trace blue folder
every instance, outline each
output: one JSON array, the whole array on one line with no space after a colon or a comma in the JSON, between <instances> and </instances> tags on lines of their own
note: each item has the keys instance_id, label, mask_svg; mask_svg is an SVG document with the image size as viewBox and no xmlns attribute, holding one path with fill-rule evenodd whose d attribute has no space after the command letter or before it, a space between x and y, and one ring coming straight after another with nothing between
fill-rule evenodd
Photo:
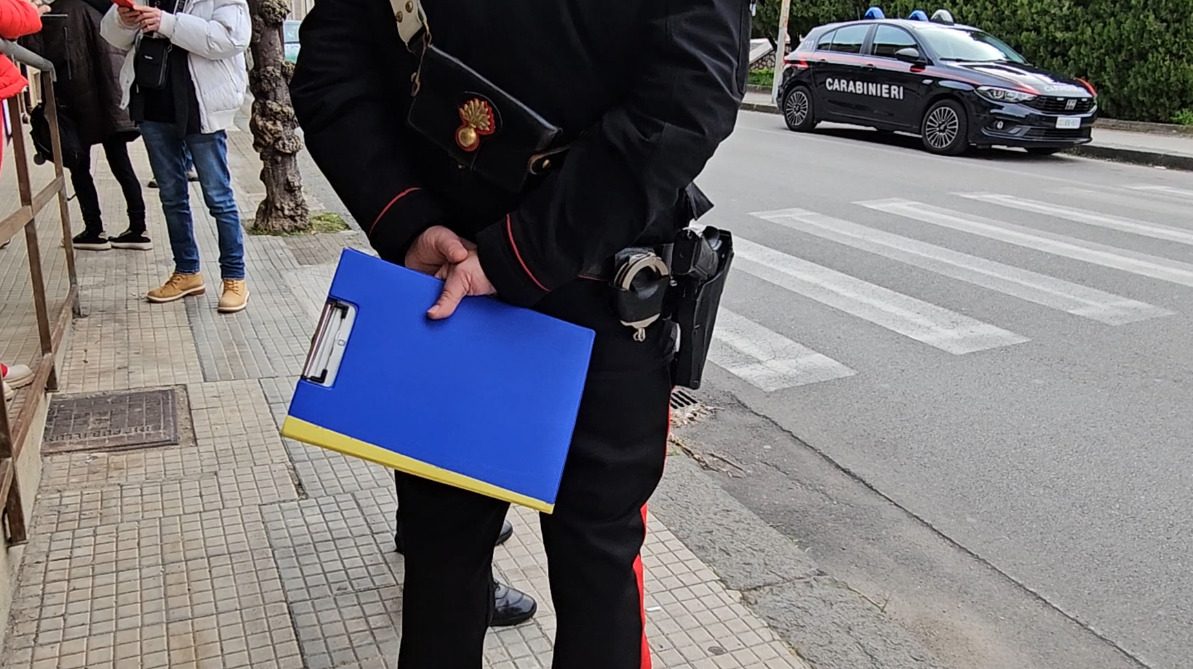
<instances>
[{"instance_id":1,"label":"blue folder","mask_svg":"<svg viewBox=\"0 0 1193 669\"><path fill-rule=\"evenodd\" d=\"M552 512L575 424L594 339L593 331L489 298L466 298L454 317L435 323L424 315L440 294L442 282L351 249L343 252L311 351L282 429L283 436L382 464L391 468L546 512Z\"/></svg>"}]
</instances>

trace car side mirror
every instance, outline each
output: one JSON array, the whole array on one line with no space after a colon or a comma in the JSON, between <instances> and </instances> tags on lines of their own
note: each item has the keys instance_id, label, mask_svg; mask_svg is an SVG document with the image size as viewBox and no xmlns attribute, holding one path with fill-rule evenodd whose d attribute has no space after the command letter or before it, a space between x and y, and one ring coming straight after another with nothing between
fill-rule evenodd
<instances>
[{"instance_id":1,"label":"car side mirror","mask_svg":"<svg viewBox=\"0 0 1193 669\"><path fill-rule=\"evenodd\" d=\"M917 48L911 47L899 49L894 55L898 60L909 63L922 65L928 62L923 56Z\"/></svg>"}]
</instances>

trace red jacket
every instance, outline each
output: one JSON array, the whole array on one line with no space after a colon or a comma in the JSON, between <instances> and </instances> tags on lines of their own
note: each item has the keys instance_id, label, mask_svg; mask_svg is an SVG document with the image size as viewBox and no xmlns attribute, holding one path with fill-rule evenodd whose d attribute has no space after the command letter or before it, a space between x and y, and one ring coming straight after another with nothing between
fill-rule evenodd
<instances>
[{"instance_id":1,"label":"red jacket","mask_svg":"<svg viewBox=\"0 0 1193 669\"><path fill-rule=\"evenodd\" d=\"M42 26L40 15L35 7L25 0L0 0L0 37L11 40L39 32ZM28 82L14 63L6 57L0 57L0 100L6 100L24 90Z\"/></svg>"},{"instance_id":2,"label":"red jacket","mask_svg":"<svg viewBox=\"0 0 1193 669\"><path fill-rule=\"evenodd\" d=\"M40 13L31 3L24 0L0 0L0 37L11 40L39 32L42 28ZM0 104L23 91L29 83L19 69L9 58L0 55ZM0 112L0 162L3 158L3 146L7 142L8 132L3 114Z\"/></svg>"}]
</instances>

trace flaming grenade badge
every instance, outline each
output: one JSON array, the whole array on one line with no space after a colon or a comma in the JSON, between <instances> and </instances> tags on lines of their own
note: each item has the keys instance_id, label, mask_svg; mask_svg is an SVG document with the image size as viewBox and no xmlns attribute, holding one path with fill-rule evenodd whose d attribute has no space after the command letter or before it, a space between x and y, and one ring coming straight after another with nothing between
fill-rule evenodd
<instances>
[{"instance_id":1,"label":"flaming grenade badge","mask_svg":"<svg viewBox=\"0 0 1193 669\"><path fill-rule=\"evenodd\" d=\"M479 148L482 137L492 135L496 130L495 112L489 102L479 98L473 98L460 106L459 113L461 125L456 132L455 139L461 150L468 152L474 152Z\"/></svg>"}]
</instances>

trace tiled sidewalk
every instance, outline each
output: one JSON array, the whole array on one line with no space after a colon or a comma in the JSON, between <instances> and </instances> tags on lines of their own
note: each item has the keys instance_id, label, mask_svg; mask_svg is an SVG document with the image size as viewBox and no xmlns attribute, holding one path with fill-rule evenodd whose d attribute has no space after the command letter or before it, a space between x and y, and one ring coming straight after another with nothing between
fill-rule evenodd
<instances>
[{"instance_id":1,"label":"tiled sidewalk","mask_svg":"<svg viewBox=\"0 0 1193 669\"><path fill-rule=\"evenodd\" d=\"M0 363L37 365L41 350L24 232L17 234L6 247L0 249ZM62 230L57 203L55 199L38 217L36 226L47 305L52 319L56 319L67 299L69 284L65 253L61 246ZM4 151L3 164L0 168L0 211L6 215L20 208L17 186L17 175L14 151L9 147ZM50 166L34 166L30 174L33 191L37 192L52 180L53 172ZM28 399L26 392L19 391L14 402L9 405L9 415L15 417L22 411Z\"/></svg>"},{"instance_id":2,"label":"tiled sidewalk","mask_svg":"<svg viewBox=\"0 0 1193 669\"><path fill-rule=\"evenodd\" d=\"M216 294L160 307L142 302L141 294L170 271L168 247L153 191L148 191L155 252L79 253L82 300L88 317L77 321L63 374L66 393L175 387L180 404L181 445L119 453L78 453L48 457L0 669L134 667L394 667L398 642L403 566L392 545L395 500L391 473L383 468L280 439L277 430L340 248L364 245L358 233L299 238L249 238L248 260L253 297L248 311L231 317L215 314ZM657 668L780 668L806 666L666 528L653 519L646 551L649 631ZM488 635L487 666L497 669L548 667L555 620L548 598L545 562L535 515L518 509L514 539L497 550L497 569L511 584L534 593L542 606L532 623ZM204 214L195 218L211 289L216 286L214 223ZM123 209L114 180L100 176L101 195L107 212ZM138 144L137 165L149 176Z\"/></svg>"}]
</instances>

